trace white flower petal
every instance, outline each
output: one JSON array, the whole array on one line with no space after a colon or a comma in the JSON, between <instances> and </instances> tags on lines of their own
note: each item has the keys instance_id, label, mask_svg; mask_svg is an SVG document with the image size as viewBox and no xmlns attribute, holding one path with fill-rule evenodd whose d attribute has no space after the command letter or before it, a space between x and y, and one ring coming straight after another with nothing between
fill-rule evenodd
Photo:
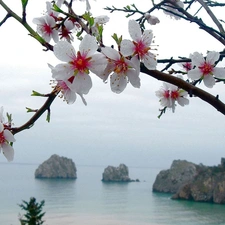
<instances>
[{"instance_id":1,"label":"white flower petal","mask_svg":"<svg viewBox=\"0 0 225 225\"><path fill-rule=\"evenodd\" d=\"M211 75L205 75L203 79L203 81L206 87L211 88L215 85L215 80L213 76Z\"/></svg>"},{"instance_id":2,"label":"white flower petal","mask_svg":"<svg viewBox=\"0 0 225 225\"><path fill-rule=\"evenodd\" d=\"M7 159L9 162L13 160L14 158L14 150L9 144L3 143L2 146L2 150L4 154L4 155Z\"/></svg>"},{"instance_id":3,"label":"white flower petal","mask_svg":"<svg viewBox=\"0 0 225 225\"><path fill-rule=\"evenodd\" d=\"M141 40L141 35L142 35L141 31L140 26L135 20L130 20L128 24L128 27L129 33L132 39L137 42L137 41Z\"/></svg>"},{"instance_id":4,"label":"white flower petal","mask_svg":"<svg viewBox=\"0 0 225 225\"><path fill-rule=\"evenodd\" d=\"M209 64L214 65L214 63L218 60L220 55L219 52L212 51L208 53L206 58L206 62L211 63Z\"/></svg>"},{"instance_id":5,"label":"white flower petal","mask_svg":"<svg viewBox=\"0 0 225 225\"><path fill-rule=\"evenodd\" d=\"M118 60L120 57L119 53L114 49L109 47L104 47L103 49L102 47L102 52L105 56L109 58L109 59Z\"/></svg>"},{"instance_id":6,"label":"white flower petal","mask_svg":"<svg viewBox=\"0 0 225 225\"><path fill-rule=\"evenodd\" d=\"M95 53L97 54L92 55L92 58L90 62L91 62L90 71L99 76L103 73L107 65L108 61L104 55L99 53Z\"/></svg>"},{"instance_id":7,"label":"white flower petal","mask_svg":"<svg viewBox=\"0 0 225 225\"><path fill-rule=\"evenodd\" d=\"M189 99L183 97L179 97L177 100L178 104L182 106L188 105L189 103Z\"/></svg>"},{"instance_id":8,"label":"white flower petal","mask_svg":"<svg viewBox=\"0 0 225 225\"><path fill-rule=\"evenodd\" d=\"M91 56L97 51L98 47L95 37L92 36L88 34L87 35L86 34L80 44L79 49L79 50L83 55L83 53L87 54L87 57Z\"/></svg>"},{"instance_id":9,"label":"white flower petal","mask_svg":"<svg viewBox=\"0 0 225 225\"><path fill-rule=\"evenodd\" d=\"M10 131L6 129L6 130L3 131L3 134L6 140L10 142L15 142L16 141L13 135Z\"/></svg>"},{"instance_id":10,"label":"white flower petal","mask_svg":"<svg viewBox=\"0 0 225 225\"><path fill-rule=\"evenodd\" d=\"M216 78L225 79L225 69L223 68L221 68L215 67L213 71L213 73Z\"/></svg>"},{"instance_id":11,"label":"white flower petal","mask_svg":"<svg viewBox=\"0 0 225 225\"><path fill-rule=\"evenodd\" d=\"M193 66L197 66L197 67L203 63L205 62L205 60L202 54L198 53L199 52L194 52L191 59L192 59L192 64Z\"/></svg>"},{"instance_id":12,"label":"white flower petal","mask_svg":"<svg viewBox=\"0 0 225 225\"><path fill-rule=\"evenodd\" d=\"M72 58L76 55L76 52L74 48L71 44L66 41L59 41L53 48L54 53L56 57L60 60L64 62L70 62Z\"/></svg>"},{"instance_id":13,"label":"white flower petal","mask_svg":"<svg viewBox=\"0 0 225 225\"><path fill-rule=\"evenodd\" d=\"M92 82L90 77L89 75L84 73L85 74L82 74L78 73L75 77L75 78L72 84L71 89L75 91L76 93L81 94L88 94L88 93L92 86Z\"/></svg>"},{"instance_id":14,"label":"white flower petal","mask_svg":"<svg viewBox=\"0 0 225 225\"><path fill-rule=\"evenodd\" d=\"M150 70L154 70L156 69L157 61L154 57L154 55L152 53L148 52L149 53L145 55L143 59L143 62L146 68L148 68Z\"/></svg>"},{"instance_id":15,"label":"white flower petal","mask_svg":"<svg viewBox=\"0 0 225 225\"><path fill-rule=\"evenodd\" d=\"M71 67L68 63L61 63L63 64L59 64L54 67L49 64L50 69L51 67L52 77L57 80L62 80L64 81L68 79L72 76L73 76L73 71Z\"/></svg>"},{"instance_id":16,"label":"white flower petal","mask_svg":"<svg viewBox=\"0 0 225 225\"><path fill-rule=\"evenodd\" d=\"M76 93L70 90L70 89L66 89L68 90L64 91L63 95L65 99L68 104L73 104L76 100Z\"/></svg>"},{"instance_id":17,"label":"white flower petal","mask_svg":"<svg viewBox=\"0 0 225 225\"><path fill-rule=\"evenodd\" d=\"M196 80L200 79L202 75L199 69L197 68L195 69L189 70L187 74L188 78L193 79L191 80Z\"/></svg>"},{"instance_id":18,"label":"white flower petal","mask_svg":"<svg viewBox=\"0 0 225 225\"><path fill-rule=\"evenodd\" d=\"M138 88L140 88L141 84L140 83L140 79L138 75L136 70L129 70L126 74L129 80L133 87Z\"/></svg>"},{"instance_id":19,"label":"white flower petal","mask_svg":"<svg viewBox=\"0 0 225 225\"><path fill-rule=\"evenodd\" d=\"M0 122L0 131L1 133L4 129L4 126L2 122Z\"/></svg>"},{"instance_id":20,"label":"white flower petal","mask_svg":"<svg viewBox=\"0 0 225 225\"><path fill-rule=\"evenodd\" d=\"M153 38L153 34L152 30L145 30L143 33L143 37L142 38L144 42L146 45L146 46L150 46L151 43Z\"/></svg>"},{"instance_id":21,"label":"white flower petal","mask_svg":"<svg viewBox=\"0 0 225 225\"><path fill-rule=\"evenodd\" d=\"M127 77L124 75L118 75L115 73L113 73L110 78L111 83L110 81L111 90L116 93L118 94L120 93L126 88L127 84Z\"/></svg>"},{"instance_id":22,"label":"white flower petal","mask_svg":"<svg viewBox=\"0 0 225 225\"><path fill-rule=\"evenodd\" d=\"M131 40L124 39L123 41L122 39L121 46L120 50L122 54L122 55L126 57L129 56L133 55L135 47L133 43L134 42L129 41Z\"/></svg>"}]
</instances>

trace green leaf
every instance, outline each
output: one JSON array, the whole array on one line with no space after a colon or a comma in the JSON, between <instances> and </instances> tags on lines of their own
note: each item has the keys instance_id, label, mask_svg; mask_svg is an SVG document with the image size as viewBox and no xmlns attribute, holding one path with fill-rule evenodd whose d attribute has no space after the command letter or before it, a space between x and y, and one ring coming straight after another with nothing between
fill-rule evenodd
<instances>
[{"instance_id":1,"label":"green leaf","mask_svg":"<svg viewBox=\"0 0 225 225\"><path fill-rule=\"evenodd\" d=\"M63 12L54 2L53 6L53 10L60 13L64 13Z\"/></svg>"},{"instance_id":2,"label":"green leaf","mask_svg":"<svg viewBox=\"0 0 225 225\"><path fill-rule=\"evenodd\" d=\"M33 90L32 91L31 97L32 96L40 96L45 97L45 95L40 93Z\"/></svg>"},{"instance_id":3,"label":"green leaf","mask_svg":"<svg viewBox=\"0 0 225 225\"><path fill-rule=\"evenodd\" d=\"M115 32L112 36L113 40L114 39L118 46L120 46L120 45L122 41L122 35L118 38L117 34Z\"/></svg>"},{"instance_id":4,"label":"green leaf","mask_svg":"<svg viewBox=\"0 0 225 225\"><path fill-rule=\"evenodd\" d=\"M29 0L21 0L21 2L24 9L27 5L28 1Z\"/></svg>"}]
</instances>

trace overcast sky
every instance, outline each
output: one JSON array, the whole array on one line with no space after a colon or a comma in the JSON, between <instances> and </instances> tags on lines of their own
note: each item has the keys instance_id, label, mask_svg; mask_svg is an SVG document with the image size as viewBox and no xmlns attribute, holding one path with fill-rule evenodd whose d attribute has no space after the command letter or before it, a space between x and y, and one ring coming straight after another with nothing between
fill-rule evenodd
<instances>
[{"instance_id":1,"label":"overcast sky","mask_svg":"<svg viewBox=\"0 0 225 225\"><path fill-rule=\"evenodd\" d=\"M15 160L11 163L41 163L55 153L60 155L72 158L77 165L111 165L118 166L120 162L130 166L157 166L167 168L174 159L185 159L197 163L202 163L208 165L216 165L220 163L220 158L225 156L225 117L206 103L196 98L190 99L190 105L183 107L177 107L175 113L168 111L161 119L157 118L160 106L155 93L163 84L141 73L141 89L136 89L128 85L124 92L119 95L111 92L109 83L105 84L98 78L93 75L93 87L86 97L88 105L84 106L79 97L73 105L68 105L59 98L52 104L51 122L47 124L45 115L30 129L16 135L15 150ZM32 114L26 113L25 107L36 109L40 107L45 99L30 96L33 89L41 93L48 93L52 90L49 82L51 78L51 72L46 63L54 65L60 63L54 56L52 52L44 52L42 46L29 36L24 28L11 18L0 29L1 38L0 45L1 52L0 73L1 79L0 88L1 104L6 112L12 113L15 126L21 126ZM155 35L155 43L159 45L156 58L164 58L174 56L188 56L196 50L205 54L207 50L222 50L223 46L214 41L195 25L184 21L175 21L159 12L158 16L161 22L158 26L148 26L147 29L152 29ZM105 29L104 39L107 45L115 44L110 37L113 33L123 34L124 38L130 38L127 30L128 22L123 13L109 14L111 18ZM33 17L39 17L45 10L45 0L31 1L28 6L28 21L32 21ZM101 0L91 1L93 16L105 15L109 12L101 9L106 6L111 6L111 1ZM221 99L225 100L224 85L219 85L210 92L220 95ZM140 1L135 0L131 1L123 0L121 5L120 1L115 1L114 6L125 6L130 3L134 3L138 6ZM143 0L140 9L146 10L149 0ZM20 13L20 6L12 4L13 9ZM85 3L79 3L80 10L85 9ZM0 162L7 161L1 153ZM1 20L5 12L0 9ZM35 25L31 23L32 26L35 30ZM76 40L74 45L79 44ZM133 19L139 18L134 16Z\"/></svg>"}]
</instances>

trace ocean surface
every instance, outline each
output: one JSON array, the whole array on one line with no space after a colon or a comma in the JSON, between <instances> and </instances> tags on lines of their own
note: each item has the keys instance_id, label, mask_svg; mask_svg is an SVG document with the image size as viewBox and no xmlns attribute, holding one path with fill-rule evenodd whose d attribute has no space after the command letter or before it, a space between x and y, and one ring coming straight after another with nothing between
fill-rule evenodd
<instances>
[{"instance_id":1,"label":"ocean surface","mask_svg":"<svg viewBox=\"0 0 225 225\"><path fill-rule=\"evenodd\" d=\"M19 225L18 215L23 213L18 205L22 203L22 200L29 201L30 197L35 197L38 202L45 199L45 204L42 210L46 212L44 217L45 225L202 225L225 225L225 205L221 205L206 203L200 203L185 201L171 200L169 194L152 193L152 185L156 176L161 169L151 168L137 168L129 167L129 172L130 178L134 179L138 178L141 182L123 183L105 183L101 182L102 174L104 170L104 166L82 166L77 165L77 174L78 178L75 180L64 180L34 179L34 173L38 165L3 163L0 164L0 225Z\"/></svg>"}]
</instances>

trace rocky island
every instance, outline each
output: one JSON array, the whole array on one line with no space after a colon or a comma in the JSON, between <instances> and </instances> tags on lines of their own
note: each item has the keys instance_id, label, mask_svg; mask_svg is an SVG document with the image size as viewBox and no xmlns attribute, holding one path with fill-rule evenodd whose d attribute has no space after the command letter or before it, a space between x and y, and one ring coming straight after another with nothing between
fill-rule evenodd
<instances>
[{"instance_id":1,"label":"rocky island","mask_svg":"<svg viewBox=\"0 0 225 225\"><path fill-rule=\"evenodd\" d=\"M134 180L130 179L129 175L129 171L127 166L124 164L120 164L119 167L109 166L105 168L103 173L102 176L102 181L105 182L130 182L139 181L138 179Z\"/></svg>"},{"instance_id":2,"label":"rocky island","mask_svg":"<svg viewBox=\"0 0 225 225\"><path fill-rule=\"evenodd\" d=\"M201 164L199 165L189 162L185 160L174 160L170 168L171 169L161 171L157 176L155 181L153 185L153 191L158 192L162 192L169 193L173 194L171 199L178 199L191 200L201 202L210 202L222 204L225 204L225 158L221 158L221 163L217 166L205 166Z\"/></svg>"},{"instance_id":3,"label":"rocky island","mask_svg":"<svg viewBox=\"0 0 225 225\"><path fill-rule=\"evenodd\" d=\"M35 174L35 178L52 178L75 179L77 178L76 169L75 163L72 160L65 157L61 157L55 154L45 161L36 169Z\"/></svg>"}]
</instances>

